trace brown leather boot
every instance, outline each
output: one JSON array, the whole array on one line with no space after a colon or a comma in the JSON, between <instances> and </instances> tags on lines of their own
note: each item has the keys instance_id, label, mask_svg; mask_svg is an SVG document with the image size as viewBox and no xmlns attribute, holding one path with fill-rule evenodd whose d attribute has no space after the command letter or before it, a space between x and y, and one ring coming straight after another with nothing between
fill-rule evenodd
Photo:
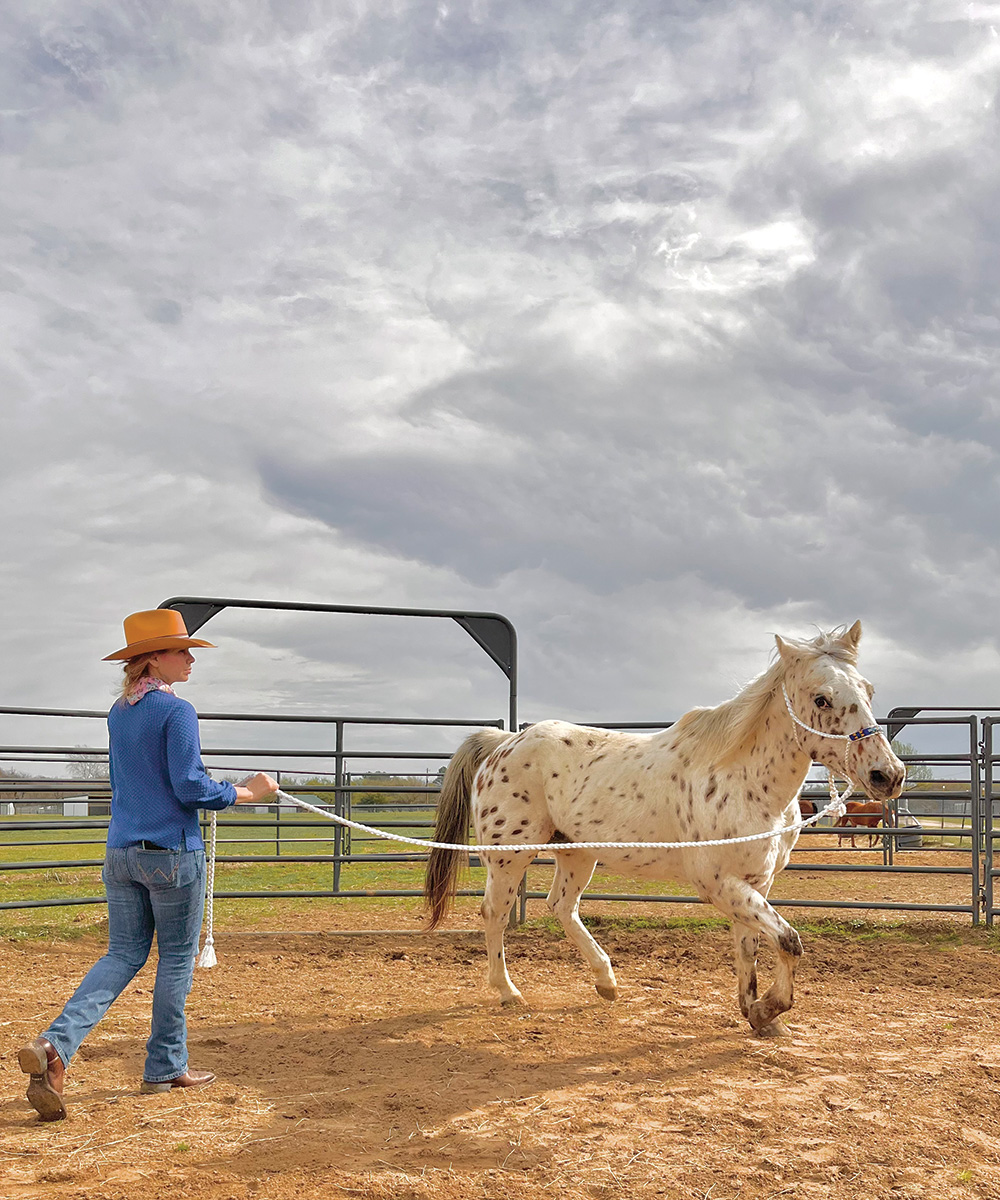
<instances>
[{"instance_id":1,"label":"brown leather boot","mask_svg":"<svg viewBox=\"0 0 1000 1200\"><path fill-rule=\"evenodd\" d=\"M21 1070L31 1076L26 1093L28 1101L39 1114L41 1121L53 1121L64 1119L68 1113L63 1097L65 1067L54 1047L45 1038L37 1037L18 1051L18 1059Z\"/></svg>"},{"instance_id":2,"label":"brown leather boot","mask_svg":"<svg viewBox=\"0 0 1000 1200\"><path fill-rule=\"evenodd\" d=\"M174 1088L203 1088L214 1082L216 1077L214 1073L189 1069L182 1075L172 1080L157 1082L143 1080L140 1087L140 1092L144 1094L167 1092Z\"/></svg>"}]
</instances>

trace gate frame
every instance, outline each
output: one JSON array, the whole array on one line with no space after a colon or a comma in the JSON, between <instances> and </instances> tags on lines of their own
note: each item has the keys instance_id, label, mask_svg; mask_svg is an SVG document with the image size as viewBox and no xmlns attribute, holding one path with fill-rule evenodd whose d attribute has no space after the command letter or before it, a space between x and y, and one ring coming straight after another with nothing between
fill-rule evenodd
<instances>
[{"instance_id":1,"label":"gate frame","mask_svg":"<svg viewBox=\"0 0 1000 1200\"><path fill-rule=\"evenodd\" d=\"M216 615L228 608L309 612L323 612L365 615L406 616L452 619L464 629L502 671L508 680L508 719L511 732L517 729L517 634L511 621L501 614L481 611L370 606L332 605L314 603L204 597L175 596L161 602L157 608L179 611L190 636Z\"/></svg>"},{"instance_id":2,"label":"gate frame","mask_svg":"<svg viewBox=\"0 0 1000 1200\"><path fill-rule=\"evenodd\" d=\"M158 607L179 612L190 636L219 613L229 608L260 610L388 616L407 616L452 620L462 627L501 670L508 680L508 721L511 732L517 730L517 636L512 622L502 614L467 610L403 608L378 606L333 605L304 602L274 601L234 598L175 596L161 602ZM343 725L338 722L336 728L334 795L334 813L341 817L347 817L351 795L346 789L343 766ZM336 823L334 833L335 889L339 888L341 862L348 836L343 825Z\"/></svg>"}]
</instances>

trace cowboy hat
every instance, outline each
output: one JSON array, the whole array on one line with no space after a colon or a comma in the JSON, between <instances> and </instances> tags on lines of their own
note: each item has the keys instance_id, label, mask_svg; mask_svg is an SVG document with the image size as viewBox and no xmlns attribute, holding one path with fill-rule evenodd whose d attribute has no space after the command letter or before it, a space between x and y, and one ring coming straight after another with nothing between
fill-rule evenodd
<instances>
[{"instance_id":1,"label":"cowboy hat","mask_svg":"<svg viewBox=\"0 0 1000 1200\"><path fill-rule=\"evenodd\" d=\"M181 614L173 609L159 609L131 614L124 619L123 626L127 646L105 657L103 661L126 660L142 654L163 650L174 650L192 647L214 647L213 643L200 639L190 637Z\"/></svg>"}]
</instances>

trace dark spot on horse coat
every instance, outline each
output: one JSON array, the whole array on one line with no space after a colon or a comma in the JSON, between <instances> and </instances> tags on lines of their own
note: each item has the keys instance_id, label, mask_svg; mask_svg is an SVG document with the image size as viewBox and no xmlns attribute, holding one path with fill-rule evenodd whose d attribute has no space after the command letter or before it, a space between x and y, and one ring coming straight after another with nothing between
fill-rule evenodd
<instances>
[{"instance_id":1,"label":"dark spot on horse coat","mask_svg":"<svg viewBox=\"0 0 1000 1200\"><path fill-rule=\"evenodd\" d=\"M801 940L797 932L793 929L790 929L786 932L781 934L778 939L779 948L785 953L799 958L803 952Z\"/></svg>"}]
</instances>

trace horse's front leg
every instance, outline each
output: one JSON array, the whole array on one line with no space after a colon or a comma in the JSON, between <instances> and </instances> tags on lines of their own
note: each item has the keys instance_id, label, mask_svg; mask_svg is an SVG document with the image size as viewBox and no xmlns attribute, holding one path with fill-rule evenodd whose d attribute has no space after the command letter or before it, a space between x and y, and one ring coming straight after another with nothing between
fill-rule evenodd
<instances>
[{"instance_id":1,"label":"horse's front leg","mask_svg":"<svg viewBox=\"0 0 1000 1200\"><path fill-rule=\"evenodd\" d=\"M802 952L802 944L798 934L774 909L760 893L743 880L734 876L727 876L707 898L734 923L734 931L741 935L737 943L737 966L740 983L741 1009L756 1032L764 1032L782 1014L792 1008L794 971ZM760 999L756 999L756 940L762 936L776 953L775 978L769 991Z\"/></svg>"},{"instance_id":2,"label":"horse's front leg","mask_svg":"<svg viewBox=\"0 0 1000 1200\"><path fill-rule=\"evenodd\" d=\"M488 985L498 991L502 1005L523 1004L523 997L511 980L507 970L504 951L504 931L522 877L534 854L528 851L499 856L491 855L487 856L487 879L484 897L480 910L485 923L485 932L488 961Z\"/></svg>"},{"instance_id":3,"label":"horse's front leg","mask_svg":"<svg viewBox=\"0 0 1000 1200\"><path fill-rule=\"evenodd\" d=\"M738 998L740 1010L743 1016L749 1020L750 1008L758 997L757 958L759 943L759 933L750 926L734 921L732 927L734 940L738 987Z\"/></svg>"}]
</instances>

